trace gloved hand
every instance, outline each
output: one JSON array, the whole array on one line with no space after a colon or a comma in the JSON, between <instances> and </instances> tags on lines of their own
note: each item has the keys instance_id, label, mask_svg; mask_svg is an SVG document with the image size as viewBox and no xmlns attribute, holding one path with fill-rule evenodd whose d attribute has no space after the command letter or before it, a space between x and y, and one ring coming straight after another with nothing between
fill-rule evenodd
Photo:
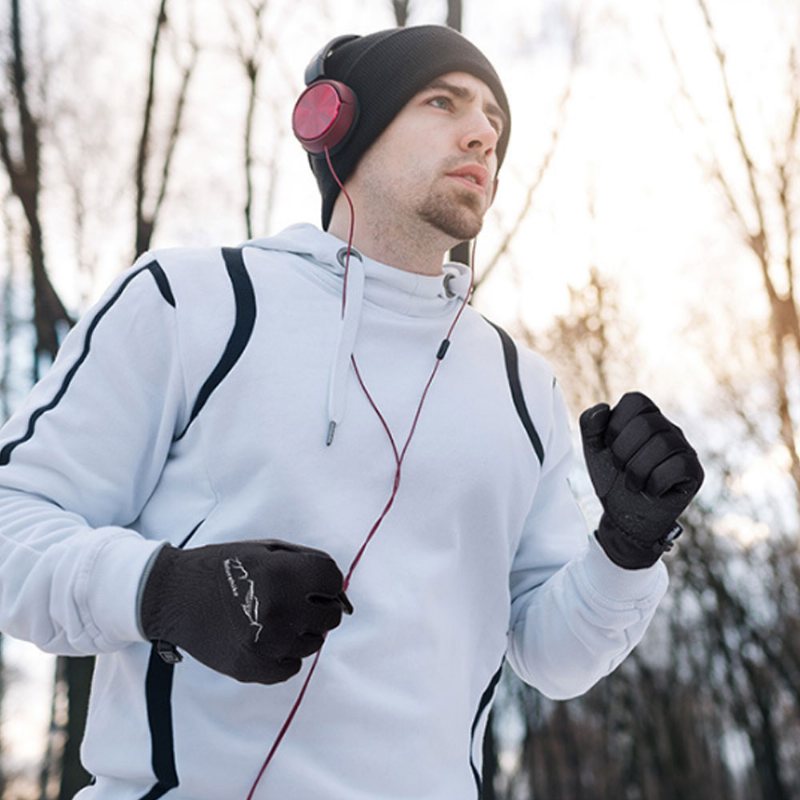
<instances>
[{"instance_id":1,"label":"gloved hand","mask_svg":"<svg viewBox=\"0 0 800 800\"><path fill-rule=\"evenodd\" d=\"M668 420L651 400L642 393L632 392L624 395L612 411L605 402L589 408L579 417L584 453L590 477L604 510L596 533L598 541L611 560L623 568L636 569L651 566L673 543L682 530L676 521L702 485L704 474L696 453L679 428Z\"/></svg>"},{"instance_id":2,"label":"gloved hand","mask_svg":"<svg viewBox=\"0 0 800 800\"><path fill-rule=\"evenodd\" d=\"M171 645L177 645L210 668L241 681L272 684L287 680L301 669L301 659L321 649L326 633L340 624L342 612L352 613L352 607L344 594L342 574L328 553L276 540L253 540L211 545L183 550L166 545L158 552L141 594L140 621L145 637L156 642L164 660L181 660Z\"/></svg>"}]
</instances>

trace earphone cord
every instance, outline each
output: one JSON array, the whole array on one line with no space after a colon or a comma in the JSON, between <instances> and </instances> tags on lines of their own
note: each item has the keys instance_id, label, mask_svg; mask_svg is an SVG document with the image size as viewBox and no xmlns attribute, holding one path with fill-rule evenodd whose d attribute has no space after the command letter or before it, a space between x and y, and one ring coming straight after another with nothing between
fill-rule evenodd
<instances>
[{"instance_id":1,"label":"earphone cord","mask_svg":"<svg viewBox=\"0 0 800 800\"><path fill-rule=\"evenodd\" d=\"M380 515L373 524L367 536L352 561L344 578L343 591L347 591L353 574L367 547L388 514L398 493L403 462L415 431L430 388L449 346L452 333L466 306L474 286L474 246L470 258L470 284L463 300L437 352L435 363L425 385L402 450L398 451L397 445L388 423L369 391L359 371L355 356L351 354L351 362L358 382L368 401L378 417L388 437L395 459L395 471L391 494ZM302 702L322 652L321 647L316 654L295 701L272 745L245 800L252 800L256 789L290 727ZM352 201L334 169L326 146L325 151L327 162L332 174L349 205L350 213L350 225L344 269L342 311L344 315L347 278L354 231L355 213Z\"/></svg>"},{"instance_id":2,"label":"earphone cord","mask_svg":"<svg viewBox=\"0 0 800 800\"><path fill-rule=\"evenodd\" d=\"M355 214L354 206L350 197L334 168L330 156L329 149L326 145L324 152L329 169L347 202L349 207L349 229L344 268L341 315L343 319L345 311L350 258L354 236Z\"/></svg>"}]
</instances>

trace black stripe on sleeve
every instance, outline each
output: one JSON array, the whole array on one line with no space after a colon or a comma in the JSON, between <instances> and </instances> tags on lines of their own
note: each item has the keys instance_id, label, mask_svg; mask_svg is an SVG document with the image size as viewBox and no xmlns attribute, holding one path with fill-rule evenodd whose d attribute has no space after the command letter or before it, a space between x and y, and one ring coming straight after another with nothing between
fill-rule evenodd
<instances>
[{"instance_id":1,"label":"black stripe on sleeve","mask_svg":"<svg viewBox=\"0 0 800 800\"><path fill-rule=\"evenodd\" d=\"M202 386L195 401L188 423L182 432L176 437L176 441L183 437L206 403L211 395L233 368L245 350L253 331L256 315L256 306L254 289L246 269L241 248L222 248L222 253L234 295L235 307L235 319L233 328L223 353L220 359Z\"/></svg>"},{"instance_id":2,"label":"black stripe on sleeve","mask_svg":"<svg viewBox=\"0 0 800 800\"><path fill-rule=\"evenodd\" d=\"M501 676L502 670L502 662L501 665L491 679L486 689L481 697L478 708L471 727L470 746L470 765L476 785L479 799L481 797L482 789L482 780L475 763L473 754L475 742L474 741L477 728L482 715L493 699L496 688Z\"/></svg>"},{"instance_id":3,"label":"black stripe on sleeve","mask_svg":"<svg viewBox=\"0 0 800 800\"><path fill-rule=\"evenodd\" d=\"M176 302L166 275L158 262L154 260L144 267L149 270L153 276L157 286L165 301L174 308L176 307Z\"/></svg>"},{"instance_id":4,"label":"black stripe on sleeve","mask_svg":"<svg viewBox=\"0 0 800 800\"><path fill-rule=\"evenodd\" d=\"M137 276L146 271L151 273L162 296L169 304L175 307L175 301L165 273L156 260L152 261L129 274L109 300L98 311L88 326L84 342L84 346L81 354L65 376L56 394L50 402L36 409L30 416L26 432L19 438L6 444L0 451L0 466L8 465L13 450L21 444L32 438L37 423L40 417L47 412L53 410L63 398L81 366L86 360L90 352L92 340L95 330L101 320L121 297L127 287Z\"/></svg>"},{"instance_id":5,"label":"black stripe on sleeve","mask_svg":"<svg viewBox=\"0 0 800 800\"><path fill-rule=\"evenodd\" d=\"M522 390L519 374L518 356L516 346L507 332L489 320L485 320L497 331L501 339L507 374L513 401L516 410L541 465L544 459L544 449L539 436L530 417Z\"/></svg>"},{"instance_id":6,"label":"black stripe on sleeve","mask_svg":"<svg viewBox=\"0 0 800 800\"><path fill-rule=\"evenodd\" d=\"M151 761L156 783L138 800L156 800L179 785L175 761L171 701L174 665L165 663L159 655L154 644L151 650L145 684L147 712L151 738Z\"/></svg>"}]
</instances>

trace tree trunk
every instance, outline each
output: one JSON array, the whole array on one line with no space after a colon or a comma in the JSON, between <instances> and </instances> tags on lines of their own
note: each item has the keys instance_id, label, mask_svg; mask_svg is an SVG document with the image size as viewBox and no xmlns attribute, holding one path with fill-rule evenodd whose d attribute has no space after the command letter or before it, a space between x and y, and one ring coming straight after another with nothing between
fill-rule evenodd
<instances>
[{"instance_id":1,"label":"tree trunk","mask_svg":"<svg viewBox=\"0 0 800 800\"><path fill-rule=\"evenodd\" d=\"M28 224L28 247L33 288L35 341L33 364L33 377L36 381L40 377L43 362L52 360L57 352L60 335L74 323L52 285L46 270L39 202L41 188L40 159L40 144L41 122L30 106L21 14L19 0L11 0L11 60L6 67L11 80L11 90L19 131L19 141L16 149L22 158L14 158L10 134L5 121L5 108L0 109L0 152L12 193L21 204Z\"/></svg>"},{"instance_id":2,"label":"tree trunk","mask_svg":"<svg viewBox=\"0 0 800 800\"><path fill-rule=\"evenodd\" d=\"M65 675L67 687L67 696L69 712L66 724L66 735L62 760L61 779L58 800L71 800L80 789L87 785L91 777L80 762L79 750L85 728L90 688L94 664L94 657L65 658Z\"/></svg>"},{"instance_id":3,"label":"tree trunk","mask_svg":"<svg viewBox=\"0 0 800 800\"><path fill-rule=\"evenodd\" d=\"M462 0L448 0L447 7L447 18L446 25L460 32L462 28L463 5Z\"/></svg>"},{"instance_id":4,"label":"tree trunk","mask_svg":"<svg viewBox=\"0 0 800 800\"><path fill-rule=\"evenodd\" d=\"M498 771L497 742L494 730L495 716L494 712L491 711L487 723L483 746L483 764L482 791L480 800L500 800L495 789L495 778Z\"/></svg>"}]
</instances>

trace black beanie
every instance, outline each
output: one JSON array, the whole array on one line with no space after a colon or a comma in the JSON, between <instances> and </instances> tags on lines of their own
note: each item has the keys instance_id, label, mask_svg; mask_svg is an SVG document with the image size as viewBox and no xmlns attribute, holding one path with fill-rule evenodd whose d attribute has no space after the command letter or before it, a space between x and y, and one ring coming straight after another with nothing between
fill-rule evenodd
<instances>
[{"instance_id":1,"label":"black beanie","mask_svg":"<svg viewBox=\"0 0 800 800\"><path fill-rule=\"evenodd\" d=\"M351 175L362 156L410 99L436 78L446 73L459 71L468 73L483 81L491 90L508 119L497 145L498 170L504 158L510 134L510 111L507 98L499 78L489 61L470 41L453 29L438 24L389 29L360 37L337 47L325 61L324 77L344 82L354 91L358 99L359 113L355 129L342 147L330 157L342 184ZM327 230L339 189L329 170L324 154L316 156L309 154L309 160L322 196L322 228Z\"/></svg>"}]
</instances>

